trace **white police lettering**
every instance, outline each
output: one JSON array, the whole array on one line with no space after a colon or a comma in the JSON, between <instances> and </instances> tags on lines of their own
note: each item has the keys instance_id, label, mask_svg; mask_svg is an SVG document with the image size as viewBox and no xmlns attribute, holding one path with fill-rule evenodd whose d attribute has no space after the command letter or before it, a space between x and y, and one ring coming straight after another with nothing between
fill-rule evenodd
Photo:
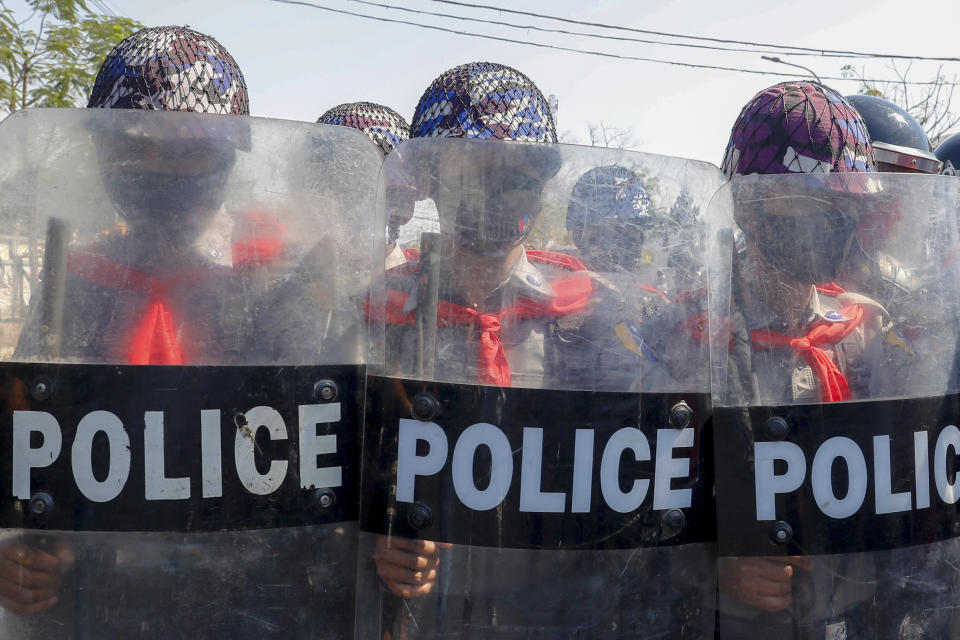
<instances>
[{"instance_id":1,"label":"white police lettering","mask_svg":"<svg viewBox=\"0 0 960 640\"><path fill-rule=\"evenodd\" d=\"M272 460L266 473L262 474L258 471L255 460L257 432L262 428L266 428L271 440L285 440L288 436L282 417L275 409L265 406L257 406L244 413L246 424L238 427L235 438L235 460L237 473L244 487L251 493L258 495L267 495L277 490L283 481L287 471L287 461Z\"/></svg>"},{"instance_id":2,"label":"white police lettering","mask_svg":"<svg viewBox=\"0 0 960 640\"><path fill-rule=\"evenodd\" d=\"M222 479L222 451L220 435L221 431L221 410L201 410L201 454L202 466L201 470L202 488L202 494L204 498L222 497L223 492Z\"/></svg>"},{"instance_id":3,"label":"white police lettering","mask_svg":"<svg viewBox=\"0 0 960 640\"><path fill-rule=\"evenodd\" d=\"M840 519L848 517L857 512L862 505L867 492L867 466L863 453L854 441L845 437L833 437L823 443L815 455L811 472L812 487L815 500L823 513L833 518ZM847 467L848 486L843 498L837 497L833 483L832 466L839 459L843 459Z\"/></svg>"},{"instance_id":4,"label":"white police lettering","mask_svg":"<svg viewBox=\"0 0 960 640\"><path fill-rule=\"evenodd\" d=\"M591 504L591 494L594 439L594 431L590 429L577 429L575 437L575 450L577 454L574 460L573 482L571 506L571 513L589 513Z\"/></svg>"},{"instance_id":5,"label":"white police lettering","mask_svg":"<svg viewBox=\"0 0 960 640\"><path fill-rule=\"evenodd\" d=\"M21 499L31 498L30 469L50 467L60 455L62 444L62 436L59 425L54 417L48 413L33 411L14 411L13 423L12 488L14 496ZM35 449L30 447L31 433L42 433L43 439L42 445Z\"/></svg>"},{"instance_id":6,"label":"white police lettering","mask_svg":"<svg viewBox=\"0 0 960 640\"><path fill-rule=\"evenodd\" d=\"M145 480L145 496L147 500L173 500L190 498L190 477L170 478L165 477L164 428L164 415L162 411L147 411L144 415L144 458Z\"/></svg>"},{"instance_id":7,"label":"white police lettering","mask_svg":"<svg viewBox=\"0 0 960 640\"><path fill-rule=\"evenodd\" d=\"M129 428L116 414L106 411L92 411L79 420L70 447L69 462L60 460L64 436L70 426L62 425L52 413L35 411L13 411L12 435L11 496L28 500L32 494L31 478L35 470L48 469L55 475L57 465L70 465L74 484L82 495L93 502L108 502L134 489L127 489L133 457L143 462L143 498L147 500L187 500L192 496L191 476L167 477L168 448L177 443L179 455L196 452L197 459L190 466L199 471L202 498L222 498L224 488L222 437L226 428L234 432L234 457L236 476L245 490L256 495L266 495L277 491L287 479L289 462L283 459L270 460L267 472L259 473L256 458L262 455L256 443L257 433L265 429L271 440L287 440L288 431L281 414L273 407L259 406L247 411L239 425L232 424L233 414L216 409L200 410L199 429L186 433L180 424L175 439L163 411L151 410L143 412L142 440L135 445L138 450L132 452ZM337 454L336 434L317 435L318 424L340 422L341 404L299 405L299 451L290 454L298 457L301 489L342 486L342 466L320 466L320 457ZM106 471L94 466L95 459L105 459ZM229 426L221 421L225 415L229 421ZM177 467L183 469L184 462L181 458Z\"/></svg>"},{"instance_id":8,"label":"white police lettering","mask_svg":"<svg viewBox=\"0 0 960 640\"><path fill-rule=\"evenodd\" d=\"M960 479L955 471L960 453L960 429L953 425L945 425L939 432L927 430L893 436L882 434L873 436L867 448L872 454L870 462L863 448L853 439L840 436L830 438L819 444L808 469L807 454L796 444L784 441L754 443L756 513L757 521L778 520L777 505L778 497L800 491L811 491L818 507L823 514L834 519L850 518L862 512L865 504L873 516L931 508L931 473L941 504L952 505L960 501ZM872 504L865 499L871 483L874 487ZM903 451L903 445L912 441L913 454ZM833 474L836 465L844 465L846 473ZM936 439L932 456L929 449L932 431ZM893 487L902 488L912 486L912 490L893 491ZM846 478L845 484L837 486L839 478ZM777 462L782 473L774 471Z\"/></svg>"},{"instance_id":9,"label":"white police lettering","mask_svg":"<svg viewBox=\"0 0 960 640\"><path fill-rule=\"evenodd\" d=\"M441 427L431 422L421 422L410 419L399 419L397 480L396 491L397 500L401 502L414 502L415 476L431 476L441 471L446 462L448 447L447 439ZM417 456L417 441L424 441L428 446L427 455Z\"/></svg>"},{"instance_id":10,"label":"white police lettering","mask_svg":"<svg viewBox=\"0 0 960 640\"><path fill-rule=\"evenodd\" d=\"M909 491L894 493L892 491L891 438L887 435L879 435L873 437L874 453L874 459L879 470L886 469L887 473L878 473L875 479L875 493L876 513L881 514L908 511L912 508L912 498Z\"/></svg>"},{"instance_id":11,"label":"white police lettering","mask_svg":"<svg viewBox=\"0 0 960 640\"><path fill-rule=\"evenodd\" d=\"M460 501L469 508L478 511L490 510L498 506L506 496L512 480L513 470L512 450L506 436L496 426L485 423L479 423L470 426L462 433L455 446L452 460L454 489ZM481 489L476 485L473 472L477 449L482 446L489 448L491 459L489 474L489 482L486 488Z\"/></svg>"},{"instance_id":12,"label":"white police lettering","mask_svg":"<svg viewBox=\"0 0 960 640\"><path fill-rule=\"evenodd\" d=\"M565 511L566 494L562 492L542 492L543 429L538 428L524 428L521 468L520 512L538 512L561 513Z\"/></svg>"},{"instance_id":13,"label":"white police lettering","mask_svg":"<svg viewBox=\"0 0 960 640\"><path fill-rule=\"evenodd\" d=\"M415 502L417 479L448 472L459 502L471 510L484 511L500 507L514 487L519 512L546 513L587 513L603 507L620 513L634 512L645 504L656 510L690 507L692 499L691 488L674 489L672 485L678 479L690 485L691 462L689 457L674 457L675 449L695 446L694 429L661 429L656 432L656 462L652 457L651 444L642 430L636 427L625 427L615 431L599 443L602 448L599 465L595 465L595 443L599 434L593 429L575 429L573 441L572 462L566 438L551 437L551 430L538 427L524 427L519 442L512 442L502 428L488 423L473 424L448 441L448 433L439 424L400 418L398 433L396 499L400 502ZM605 506L591 504L597 481ZM650 469L624 474L624 466L635 463ZM521 462L518 466L513 463L518 456Z\"/></svg>"},{"instance_id":14,"label":"white police lettering","mask_svg":"<svg viewBox=\"0 0 960 640\"><path fill-rule=\"evenodd\" d=\"M953 449L954 458L960 451L960 431L955 425L949 425L943 429L938 438L936 443L934 457L934 474L937 490L942 500L948 504L955 504L960 496L957 490L957 484L956 473L954 477L954 481L950 483L948 477L949 468L955 468L955 465L947 465L948 450Z\"/></svg>"},{"instance_id":15,"label":"white police lettering","mask_svg":"<svg viewBox=\"0 0 960 640\"><path fill-rule=\"evenodd\" d=\"M692 488L676 489L671 488L673 478L687 478L690 474L690 458L673 458L674 449L692 447L694 443L694 431L691 427L679 430L675 429L660 429L657 433L656 473L655 480L653 508L658 509L686 508L691 506L692 498Z\"/></svg>"},{"instance_id":16,"label":"white police lettering","mask_svg":"<svg viewBox=\"0 0 960 640\"><path fill-rule=\"evenodd\" d=\"M638 428L623 428L614 433L608 441L602 456L600 471L601 491L610 508L621 513L627 513L636 510L642 503L647 493L650 481L646 479L635 479L630 490L625 492L621 489L619 475L621 458L625 449L631 449L637 461L650 460L650 446L644 434Z\"/></svg>"},{"instance_id":17,"label":"white police lettering","mask_svg":"<svg viewBox=\"0 0 960 640\"><path fill-rule=\"evenodd\" d=\"M79 490L90 500L96 502L107 502L117 497L122 491L129 476L131 457L129 436L126 432L120 419L109 411L93 411L82 418L78 424L71 452L71 461L75 481ZM97 433L106 434L109 450L109 459L107 477L102 481L97 480L92 469L93 442Z\"/></svg>"},{"instance_id":18,"label":"white police lettering","mask_svg":"<svg viewBox=\"0 0 960 640\"><path fill-rule=\"evenodd\" d=\"M916 509L928 508L930 505L930 476L928 446L928 435L926 431L914 432L915 476L916 498Z\"/></svg>"},{"instance_id":19,"label":"white police lettering","mask_svg":"<svg viewBox=\"0 0 960 640\"><path fill-rule=\"evenodd\" d=\"M757 513L757 520L776 520L776 495L790 493L802 487L806 474L806 463L803 451L798 445L788 442L756 442L755 447L755 489ZM780 460L786 463L786 471L780 475L775 472L775 460Z\"/></svg>"},{"instance_id":20,"label":"white police lettering","mask_svg":"<svg viewBox=\"0 0 960 640\"><path fill-rule=\"evenodd\" d=\"M337 487L342 485L342 466L318 467L318 456L337 453L336 434L317 435L317 425L339 422L341 418L340 404L323 404L321 405L304 405L299 407L300 476L301 487L305 489L316 488Z\"/></svg>"}]
</instances>

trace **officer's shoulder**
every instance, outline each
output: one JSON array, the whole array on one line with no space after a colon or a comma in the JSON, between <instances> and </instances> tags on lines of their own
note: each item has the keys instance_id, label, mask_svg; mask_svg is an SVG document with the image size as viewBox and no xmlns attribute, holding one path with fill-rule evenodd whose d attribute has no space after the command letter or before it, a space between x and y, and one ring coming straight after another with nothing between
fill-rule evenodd
<instances>
[{"instance_id":1,"label":"officer's shoulder","mask_svg":"<svg viewBox=\"0 0 960 640\"><path fill-rule=\"evenodd\" d=\"M828 305L833 307L837 310L854 305L858 305L868 314L879 317L885 320L889 318L889 313L881 303L863 294L845 291L840 293L834 293L826 295L821 294Z\"/></svg>"},{"instance_id":2,"label":"officer's shoulder","mask_svg":"<svg viewBox=\"0 0 960 640\"><path fill-rule=\"evenodd\" d=\"M386 271L383 276L386 288L409 293L415 289L417 284L419 271L419 264L416 260L412 260L394 267Z\"/></svg>"}]
</instances>

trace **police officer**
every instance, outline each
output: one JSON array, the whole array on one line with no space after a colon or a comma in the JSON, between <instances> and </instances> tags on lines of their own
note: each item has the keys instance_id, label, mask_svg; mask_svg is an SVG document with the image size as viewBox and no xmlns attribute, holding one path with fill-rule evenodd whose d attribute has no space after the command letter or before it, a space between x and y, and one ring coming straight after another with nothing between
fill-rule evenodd
<instances>
[{"instance_id":1,"label":"police officer","mask_svg":"<svg viewBox=\"0 0 960 640\"><path fill-rule=\"evenodd\" d=\"M217 361L237 349L235 319L223 314L218 301L230 287L230 274L196 244L224 200L226 180L234 164L237 150L249 145L244 122L238 119L235 126L205 126L194 121L165 129L163 124L130 129L93 125L100 176L122 222L92 244L67 255L68 280L61 309L66 309L60 357L137 364L176 364ZM179 26L142 29L120 43L104 60L90 96L87 108L180 111L236 115L249 115L246 85L239 67L229 53L211 37ZM42 351L41 334L27 326L17 352L24 357L38 355Z\"/></svg>"},{"instance_id":2,"label":"police officer","mask_svg":"<svg viewBox=\"0 0 960 640\"><path fill-rule=\"evenodd\" d=\"M925 363L928 353L943 351L940 344L944 327L951 322L947 313L935 322L930 313L937 305L943 272L935 269L922 272L907 267L882 248L883 243L895 238L910 237L907 229L913 208L922 205L909 198L889 194L877 199L877 206L863 214L851 255L837 281L851 290L870 290L874 298L890 315L884 326L884 339L893 349L892 355L903 367L919 360ZM863 117L880 172L938 175L945 165L932 151L927 135L921 124L906 110L890 101L876 96L854 95L846 97ZM935 245L938 239L930 236L917 244Z\"/></svg>"},{"instance_id":3,"label":"police officer","mask_svg":"<svg viewBox=\"0 0 960 640\"><path fill-rule=\"evenodd\" d=\"M159 27L140 30L118 44L104 61L90 96L89 109L127 109L133 112L100 112L89 118L102 183L121 224L93 241L66 251L66 285L59 306L64 328L57 353L51 353L33 316L20 341L18 356L29 359L142 365L237 364L247 341L249 310L240 278L199 240L222 212L227 182L240 151L251 147L246 86L238 65L222 45L207 35L182 27ZM52 544L5 543L0 550L0 595L9 610L34 616L17 620L30 637L168 635L188 632L201 636L263 637L295 632L343 638L352 629L354 555L337 551L356 548L353 540L343 547L316 534L316 528L291 527L248 531L129 533L112 531L101 533L80 532L51 535ZM259 248L242 244L257 238L233 237L234 257L256 255ZM192 111L198 114L159 114L136 116L137 111ZM170 444L167 464L183 463ZM164 612L175 594L176 616ZM83 528L83 507L77 509L76 522ZM167 438L176 443L175 428L171 424ZM46 291L34 292L34 300L43 301ZM314 629L316 618L325 621L323 630ZM45 260L52 259L54 248L48 246ZM174 528L194 526L178 522Z\"/></svg>"},{"instance_id":4,"label":"police officer","mask_svg":"<svg viewBox=\"0 0 960 640\"><path fill-rule=\"evenodd\" d=\"M543 143L557 142L548 102L530 79L514 69L495 63L477 62L447 70L425 90L411 122L411 144L422 138L459 138L488 140L471 144L439 144L418 160L417 185L436 203L441 229L436 349L431 379L467 385L573 388L587 383L589 372L607 372L596 361L606 352L597 342L605 339L610 348L631 355L617 340L611 323L593 308L600 286L578 259L562 253L529 249L524 243L541 210L544 186L561 168L561 150ZM407 626L429 635L434 620L445 616L462 637L517 636L529 633L610 633L618 627L619 587L603 586L606 576L617 575L600 554L559 551L527 552L456 546L444 553L435 542L380 537L376 554L376 570L387 590L403 598L417 597L400 610L406 612L428 605L438 610L411 614ZM393 376L418 378L415 332L416 314L426 312L417 278L419 265L411 262L387 277L386 360ZM548 584L552 594L566 599L541 608L527 581L535 575ZM432 594L445 573L451 586L439 595ZM505 560L517 552L516 564ZM605 332L593 327L605 323ZM422 604L430 592L431 604Z\"/></svg>"},{"instance_id":5,"label":"police officer","mask_svg":"<svg viewBox=\"0 0 960 640\"><path fill-rule=\"evenodd\" d=\"M428 188L438 207L446 256L443 264L453 272L444 282L457 283L458 291L441 291L441 298L451 299L464 309L464 317L477 319L477 328L470 322L438 322L437 350L451 356L437 359L435 374L443 379L506 385L529 366L539 375L546 355L534 340L516 339L507 335L549 334L548 317L535 321L512 321L502 328L495 314L514 304L521 295L543 301L552 295L545 276L528 260L522 242L539 210L539 198L544 182L558 170L560 159L531 147L526 162L507 167L495 154L483 173L459 165L455 156L423 169L431 173ZM480 138L507 141L556 142L555 124L547 102L536 86L522 73L504 65L480 62L458 66L443 73L426 89L415 109L410 137ZM439 560L437 543L396 538L378 542L377 573L391 592L404 598L429 594L437 575ZM387 362L412 363L416 358L410 323L390 323L391 316L415 315L416 307L405 301L401 306L387 309ZM463 194L484 190L465 181L511 180L512 188L503 195L512 199L485 207L480 203L464 203ZM400 293L406 301L416 298L416 276L411 273L388 278L387 287ZM477 340L467 338L476 329L490 334L486 341L501 346L498 350L479 353Z\"/></svg>"},{"instance_id":6,"label":"police officer","mask_svg":"<svg viewBox=\"0 0 960 640\"><path fill-rule=\"evenodd\" d=\"M377 146L384 158L409 138L409 126L404 118L394 110L383 105L369 102L354 102L339 105L328 110L318 119L318 123L344 126L356 129L367 135ZM390 213L386 251L386 269L390 269L406 262L406 257L397 243L401 226L409 222L413 215L415 188L407 181L395 180L386 186L387 208Z\"/></svg>"},{"instance_id":7,"label":"police officer","mask_svg":"<svg viewBox=\"0 0 960 640\"><path fill-rule=\"evenodd\" d=\"M921 124L907 111L889 100L876 96L856 94L845 97L858 111L866 124L878 170L882 172L894 172L936 174L940 173L943 165L941 161L933 152L928 138Z\"/></svg>"},{"instance_id":8,"label":"police officer","mask_svg":"<svg viewBox=\"0 0 960 640\"><path fill-rule=\"evenodd\" d=\"M960 166L960 133L952 135L938 145L934 152L936 156L943 164L943 173L947 175L956 175Z\"/></svg>"},{"instance_id":9,"label":"police officer","mask_svg":"<svg viewBox=\"0 0 960 640\"><path fill-rule=\"evenodd\" d=\"M219 196L235 156L239 129L219 135L201 131L186 133L192 153L178 158L147 132L94 130L98 146L101 177L123 222L93 245L66 257L68 273L63 299L55 303L64 325L57 353L49 353L39 326L39 304L34 304L17 350L17 357L77 358L86 361L172 364L209 359L226 348L224 331L211 329L206 314L214 311L202 302L225 285L224 272L194 249L192 241L221 202ZM158 110L176 110L242 115L249 114L246 86L237 63L215 39L180 26L140 30L122 42L104 59L87 107ZM52 550L20 544L5 544L0 551L0 604L19 614L37 614L57 604L63 577L76 561L74 550L59 542ZM141 182L147 172L157 182L146 189ZM194 337L185 344L180 340L185 333ZM171 286L158 286L163 278Z\"/></svg>"},{"instance_id":10,"label":"police officer","mask_svg":"<svg viewBox=\"0 0 960 640\"><path fill-rule=\"evenodd\" d=\"M774 405L802 402L830 402L871 395L870 367L877 364L884 310L866 296L848 293L832 282L848 254L856 227L855 206L833 206L877 187L863 174L877 171L865 125L856 110L835 91L812 81L780 83L757 94L743 109L732 130L721 168L732 178L753 174L842 173L851 176L831 198L783 197L763 191L764 182L744 180L735 192L734 218L742 233L743 247L734 255L727 395L730 403ZM769 637L794 633L794 637L833 637L830 625L838 623L820 603L825 593L832 593L832 575L846 575L842 589L848 605L868 598L871 569L853 564L816 567L808 556L729 558L720 561L720 637ZM716 439L738 437L719 428Z\"/></svg>"},{"instance_id":11,"label":"police officer","mask_svg":"<svg viewBox=\"0 0 960 640\"><path fill-rule=\"evenodd\" d=\"M614 330L626 351L634 353L640 360L625 360L620 367L634 382L623 380L622 389L649 387L669 385L667 367L677 373L678 359L687 364L698 361L693 353L681 358L676 348L687 341L675 328L677 315L688 317L696 313L690 308L664 310L674 296L688 285L676 277L679 256L668 247L688 248L688 243L681 241L668 218L680 217L676 209L683 206L683 195L668 216L656 211L640 177L627 168L615 164L592 168L580 177L572 189L565 223L584 263L596 274L599 305L613 322ZM625 357L624 350L608 350L608 363L617 352ZM638 364L644 369L642 375L636 376ZM683 375L687 381L693 376Z\"/></svg>"}]
</instances>

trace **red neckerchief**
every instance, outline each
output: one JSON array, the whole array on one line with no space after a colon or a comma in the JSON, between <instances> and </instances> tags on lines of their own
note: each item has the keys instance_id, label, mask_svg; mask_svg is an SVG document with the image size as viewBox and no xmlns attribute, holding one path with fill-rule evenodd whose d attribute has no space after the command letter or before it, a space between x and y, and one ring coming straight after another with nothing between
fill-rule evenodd
<instances>
[{"instance_id":1,"label":"red neckerchief","mask_svg":"<svg viewBox=\"0 0 960 640\"><path fill-rule=\"evenodd\" d=\"M593 283L588 275L576 275L549 282L555 295L549 301L539 301L526 298L519 299L516 306L493 314L482 314L471 308L441 300L438 304L437 314L438 326L451 326L476 324L480 332L479 349L479 383L508 387L511 383L511 373L504 349L498 335L502 320L507 317L526 319L545 317L562 317L585 309L593 293ZM388 324L413 325L416 321L416 311L403 311L409 295L394 289L387 289L384 319ZM528 250L526 254L529 261L560 267L575 272L587 270L582 262L573 256L548 251ZM406 275L416 273L419 268L418 262L408 262L391 270L390 275ZM371 316L369 304L366 315Z\"/></svg>"},{"instance_id":2,"label":"red neckerchief","mask_svg":"<svg viewBox=\"0 0 960 640\"><path fill-rule=\"evenodd\" d=\"M776 347L786 347L804 358L811 367L821 387L821 401L828 402L847 400L851 397L848 380L826 350L821 346L832 346L844 339L862 323L864 312L862 305L851 304L838 311L847 319L836 322L821 321L815 324L805 335L793 338L767 329L753 330L750 333L753 346L757 349L770 349ZM818 286L817 290L828 295L836 296L846 292L834 282L827 285Z\"/></svg>"},{"instance_id":3,"label":"red neckerchief","mask_svg":"<svg viewBox=\"0 0 960 640\"><path fill-rule=\"evenodd\" d=\"M185 360L178 333L180 324L172 312L168 294L170 289L196 277L195 270L179 272L162 280L145 275L125 265L116 263L87 249L69 253L66 266L70 272L94 284L126 292L148 294L148 301L139 321L128 333L125 358L129 364L182 365Z\"/></svg>"},{"instance_id":4,"label":"red neckerchief","mask_svg":"<svg viewBox=\"0 0 960 640\"><path fill-rule=\"evenodd\" d=\"M252 267L270 262L280 256L284 250L284 239L288 230L273 215L260 211L243 211L234 214L234 228L231 241L232 264L234 268Z\"/></svg>"},{"instance_id":5,"label":"red neckerchief","mask_svg":"<svg viewBox=\"0 0 960 640\"><path fill-rule=\"evenodd\" d=\"M821 401L830 402L850 399L850 393L848 381L823 346L831 346L841 341L862 323L864 311L862 305L853 304L843 308L838 312L847 319L836 322L819 322L806 335L794 338L766 329L752 330L750 334L753 347L762 350L778 347L786 347L803 357L811 367L821 387ZM683 320L682 329L695 340L705 343L708 339L707 326L707 314L704 312ZM835 297L846 292L839 284L832 282L815 287L818 292ZM720 325L717 332L718 337L725 330L730 336L728 348L733 348L733 338L728 326Z\"/></svg>"}]
</instances>

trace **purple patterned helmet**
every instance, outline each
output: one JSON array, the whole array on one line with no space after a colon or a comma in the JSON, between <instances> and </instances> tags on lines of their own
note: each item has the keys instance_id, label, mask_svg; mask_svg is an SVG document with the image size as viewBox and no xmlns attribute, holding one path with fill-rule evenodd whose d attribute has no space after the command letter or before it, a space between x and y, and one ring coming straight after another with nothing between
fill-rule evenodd
<instances>
[{"instance_id":1,"label":"purple patterned helmet","mask_svg":"<svg viewBox=\"0 0 960 640\"><path fill-rule=\"evenodd\" d=\"M88 108L109 108L184 111L217 114L249 115L247 88L240 68L225 48L213 38L185 27L165 26L139 30L119 43L106 58L101 66L88 102Z\"/></svg>"},{"instance_id":2,"label":"purple patterned helmet","mask_svg":"<svg viewBox=\"0 0 960 640\"><path fill-rule=\"evenodd\" d=\"M875 172L876 167L866 126L856 109L836 91L810 81L792 81L778 84L759 93L743 108L732 130L721 167L727 176L754 174L857 172Z\"/></svg>"},{"instance_id":3,"label":"purple patterned helmet","mask_svg":"<svg viewBox=\"0 0 960 640\"><path fill-rule=\"evenodd\" d=\"M474 62L455 67L445 72L432 82L420 99L416 107L410 129L412 138L425 137L475 138L537 142L557 142L554 119L547 101L533 82L519 71L501 64L486 62Z\"/></svg>"},{"instance_id":4,"label":"purple patterned helmet","mask_svg":"<svg viewBox=\"0 0 960 640\"><path fill-rule=\"evenodd\" d=\"M776 198L770 182L762 186L752 181L741 183L735 194L735 219L744 236L785 281L801 284L824 284L836 278L847 258L857 231L859 208L847 201L881 188L874 176L866 175L877 171L868 132L860 113L837 92L811 81L792 81L778 84L758 94L743 109L732 131L722 166L728 177L753 174L845 174L823 182L812 176L805 182L787 181L779 185L784 191ZM806 197L822 188L837 192L825 198Z\"/></svg>"},{"instance_id":5,"label":"purple patterned helmet","mask_svg":"<svg viewBox=\"0 0 960 640\"><path fill-rule=\"evenodd\" d=\"M384 157L399 145L409 139L409 126L403 117L391 108L379 104L367 102L353 102L339 105L328 110L317 120L318 123L344 126L356 129L364 133L377 145Z\"/></svg>"}]
</instances>

